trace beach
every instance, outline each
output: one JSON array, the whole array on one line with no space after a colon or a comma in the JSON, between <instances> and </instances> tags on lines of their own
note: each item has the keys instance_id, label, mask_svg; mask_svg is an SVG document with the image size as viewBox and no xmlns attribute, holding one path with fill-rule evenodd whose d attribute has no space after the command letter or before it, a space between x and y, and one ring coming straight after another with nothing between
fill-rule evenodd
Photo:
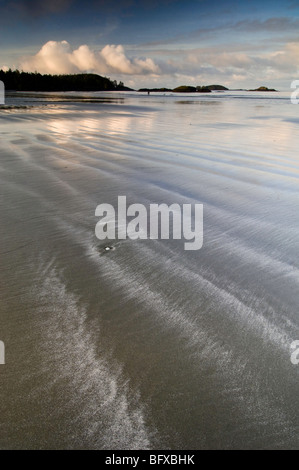
<instances>
[{"instance_id":1,"label":"beach","mask_svg":"<svg viewBox=\"0 0 299 470\"><path fill-rule=\"evenodd\" d=\"M205 95L193 94L117 92L21 93L8 94L5 107L0 108L0 252L1 256L0 339L5 345L5 365L0 365L0 449L298 449L299 366L290 361L292 341L299 340L298 300L299 296L299 212L298 107L291 104L289 92L269 93L230 91ZM184 240L100 240L95 236L96 206L105 203L117 207L118 196L126 196L128 204L203 204L203 246L198 250L184 250ZM105 253L108 242L114 248Z\"/></svg>"}]
</instances>

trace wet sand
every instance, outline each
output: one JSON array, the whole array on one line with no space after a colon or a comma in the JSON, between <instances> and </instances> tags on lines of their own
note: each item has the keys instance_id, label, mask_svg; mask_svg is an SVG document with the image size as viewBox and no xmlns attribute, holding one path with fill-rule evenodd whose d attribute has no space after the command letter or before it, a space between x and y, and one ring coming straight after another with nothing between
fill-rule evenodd
<instances>
[{"instance_id":1,"label":"wet sand","mask_svg":"<svg viewBox=\"0 0 299 470\"><path fill-rule=\"evenodd\" d=\"M298 107L290 104L288 94L230 93L207 96L149 96L132 94L23 94L7 97L8 108L0 109L0 277L0 340L5 342L6 364L0 366L0 448L55 449L224 449L298 448L298 367L290 362L290 344L299 338L298 304L299 296L299 216ZM122 240L111 242L114 249L104 253L107 242L95 238L95 210L98 204L109 203L116 207L118 195L125 195L129 203L204 204L204 245L199 251L184 251L184 240Z\"/></svg>"}]
</instances>

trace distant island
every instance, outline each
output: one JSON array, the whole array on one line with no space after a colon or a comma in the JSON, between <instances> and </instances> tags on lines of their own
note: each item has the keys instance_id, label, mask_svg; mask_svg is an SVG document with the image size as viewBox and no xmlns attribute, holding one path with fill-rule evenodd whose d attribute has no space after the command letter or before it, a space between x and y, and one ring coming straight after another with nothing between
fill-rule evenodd
<instances>
[{"instance_id":1,"label":"distant island","mask_svg":"<svg viewBox=\"0 0 299 470\"><path fill-rule=\"evenodd\" d=\"M137 91L139 92L173 92L173 89L171 89L163 87L164 88L142 88Z\"/></svg>"},{"instance_id":2,"label":"distant island","mask_svg":"<svg viewBox=\"0 0 299 470\"><path fill-rule=\"evenodd\" d=\"M213 91L229 91L229 89L222 85L195 86L197 87L184 85L173 89L167 88L142 88L137 91L142 92L163 92L186 93L209 93ZM259 92L277 92L277 90L263 86L258 87L260 88L245 90L247 89L231 90L234 91L242 91L247 92L245 91L252 92L250 91Z\"/></svg>"},{"instance_id":3,"label":"distant island","mask_svg":"<svg viewBox=\"0 0 299 470\"><path fill-rule=\"evenodd\" d=\"M180 86L173 89L167 88L142 88L137 91L142 92L164 92L185 93L209 93L213 91L225 91L229 89L224 86L220 85L197 86L195 86L197 87L182 85L184 86Z\"/></svg>"},{"instance_id":4,"label":"distant island","mask_svg":"<svg viewBox=\"0 0 299 470\"><path fill-rule=\"evenodd\" d=\"M275 89L270 89L264 86L262 86L256 89L252 89L246 91L263 92L277 92L277 90Z\"/></svg>"},{"instance_id":5,"label":"distant island","mask_svg":"<svg viewBox=\"0 0 299 470\"><path fill-rule=\"evenodd\" d=\"M6 90L19 91L93 91L134 91L131 89L124 86L123 82L112 81L108 78L95 74L79 74L57 75L43 75L39 73L30 73L10 70L6 71L0 70L0 79L5 85Z\"/></svg>"}]
</instances>

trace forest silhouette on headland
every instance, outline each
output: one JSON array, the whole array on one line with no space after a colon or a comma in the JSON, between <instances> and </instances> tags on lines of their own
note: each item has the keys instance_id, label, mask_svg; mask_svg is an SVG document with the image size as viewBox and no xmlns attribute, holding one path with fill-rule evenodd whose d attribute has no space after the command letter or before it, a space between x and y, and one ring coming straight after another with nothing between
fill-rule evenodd
<instances>
[{"instance_id":1,"label":"forest silhouette on headland","mask_svg":"<svg viewBox=\"0 0 299 470\"><path fill-rule=\"evenodd\" d=\"M43 75L37 72L33 73L14 71L10 70L6 71L0 70L0 79L5 85L5 90L18 91L92 91L125 91L130 89L124 86L123 81L118 83L115 80L95 74L79 74L57 75Z\"/></svg>"}]
</instances>

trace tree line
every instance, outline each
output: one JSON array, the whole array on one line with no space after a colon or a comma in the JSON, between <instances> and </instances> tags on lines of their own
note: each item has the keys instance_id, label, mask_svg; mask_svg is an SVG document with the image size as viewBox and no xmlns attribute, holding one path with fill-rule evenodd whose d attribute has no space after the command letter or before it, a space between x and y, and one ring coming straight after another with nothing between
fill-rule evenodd
<instances>
[{"instance_id":1,"label":"tree line","mask_svg":"<svg viewBox=\"0 0 299 470\"><path fill-rule=\"evenodd\" d=\"M7 71L0 70L0 79L4 84L6 90L21 91L115 91L130 90L120 81L119 83L115 80L95 74L75 74L53 75L36 73L30 73L17 70L13 71L10 69Z\"/></svg>"}]
</instances>

